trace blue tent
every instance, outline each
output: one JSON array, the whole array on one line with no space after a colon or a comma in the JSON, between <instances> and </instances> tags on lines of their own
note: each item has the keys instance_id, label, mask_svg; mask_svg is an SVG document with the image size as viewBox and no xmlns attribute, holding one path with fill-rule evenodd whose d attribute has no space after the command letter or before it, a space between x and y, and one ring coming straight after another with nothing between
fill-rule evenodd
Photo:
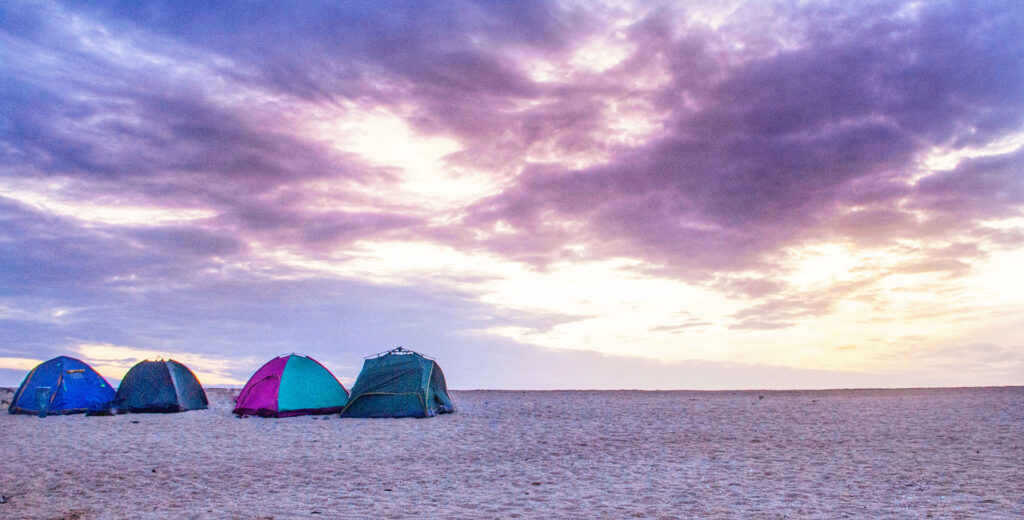
<instances>
[{"instance_id":1,"label":"blue tent","mask_svg":"<svg viewBox=\"0 0 1024 520\"><path fill-rule=\"evenodd\" d=\"M59 356L38 365L30 371L14 395L8 413L38 414L40 410L37 395L38 388L49 387L49 408L47 413L60 414L81 413L104 409L115 396L115 390L91 366L77 359L65 356Z\"/></svg>"}]
</instances>

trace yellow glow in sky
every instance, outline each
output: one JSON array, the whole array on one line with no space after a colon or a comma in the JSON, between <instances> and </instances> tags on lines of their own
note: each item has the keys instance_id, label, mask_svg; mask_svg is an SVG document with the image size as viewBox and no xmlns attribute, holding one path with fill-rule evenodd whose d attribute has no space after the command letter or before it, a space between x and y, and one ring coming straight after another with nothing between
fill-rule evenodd
<instances>
[{"instance_id":1,"label":"yellow glow in sky","mask_svg":"<svg viewBox=\"0 0 1024 520\"><path fill-rule=\"evenodd\" d=\"M43 361L44 360L40 360L29 358L7 357L0 357L0 369L4 369L21 370L26 371L30 370Z\"/></svg>"},{"instance_id":2,"label":"yellow glow in sky","mask_svg":"<svg viewBox=\"0 0 1024 520\"><path fill-rule=\"evenodd\" d=\"M740 297L729 298L710 288L640 273L641 260L620 258L597 262L559 263L540 270L483 253L472 253L425 242L365 242L345 251L345 258L312 260L294 252L260 250L264 259L300 270L391 285L421 285L426 280L475 294L480 302L538 317L559 315L576 318L544 329L508 325L479 331L535 345L668 360L694 359L756 363L803 368L876 371L894 367L885 353L911 344L926 349L971 330L997 329L1011 317L985 314L984 309L1024 307L1020 265L1024 265L1024 249L979 262L971 276L950 279L937 272L899 274L896 268L916 258L892 249L854 249L834 242L791 248L783 253L781 281L787 285L785 296L797 304L804 298L807 304L777 329L738 328L735 314L761 302ZM817 310L827 302L831 308Z\"/></svg>"},{"instance_id":3,"label":"yellow glow in sky","mask_svg":"<svg viewBox=\"0 0 1024 520\"><path fill-rule=\"evenodd\" d=\"M446 162L446 156L461 150L463 146L453 138L424 134L407 123L404 116L383 108L364 108L354 104L348 104L339 112L312 112L303 123L301 131L310 137L327 143L336 150L359 157L371 166L388 168L398 179L397 183L371 186L363 193L366 197L378 199L382 205L400 204L407 207L418 207L430 210L459 207L497 190L500 184L488 173L454 166ZM345 190L360 189L357 185L346 183ZM327 191L331 186L323 186Z\"/></svg>"},{"instance_id":4,"label":"yellow glow in sky","mask_svg":"<svg viewBox=\"0 0 1024 520\"><path fill-rule=\"evenodd\" d=\"M170 352L107 344L80 344L72 348L78 353L78 357L90 365L106 378L121 380L130 368L140 361L148 359L173 359L182 363L193 371L203 386L215 386L219 385L236 386L246 383L225 374L227 370L237 367L260 366L251 360L232 360L191 353Z\"/></svg>"},{"instance_id":5,"label":"yellow glow in sky","mask_svg":"<svg viewBox=\"0 0 1024 520\"><path fill-rule=\"evenodd\" d=\"M217 213L210 210L190 208L164 208L149 206L134 206L121 204L116 201L84 201L65 199L60 196L61 188L58 184L44 188L40 186L24 189L14 189L0 185L0 197L5 197L50 214L77 219L86 223L97 224L134 226L161 225L182 223L215 217Z\"/></svg>"}]
</instances>

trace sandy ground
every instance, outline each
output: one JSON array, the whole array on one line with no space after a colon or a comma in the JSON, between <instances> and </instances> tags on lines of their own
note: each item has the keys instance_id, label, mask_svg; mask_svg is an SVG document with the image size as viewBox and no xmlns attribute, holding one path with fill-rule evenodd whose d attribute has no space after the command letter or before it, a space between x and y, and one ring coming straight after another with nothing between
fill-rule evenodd
<instances>
[{"instance_id":1,"label":"sandy ground","mask_svg":"<svg viewBox=\"0 0 1024 520\"><path fill-rule=\"evenodd\" d=\"M46 418L0 414L0 519L195 518L1024 518L1024 388L770 392L453 392L459 413L430 419L233 418L230 391L210 390L211 409L170 415L126 415L111 417L53 416Z\"/></svg>"}]
</instances>

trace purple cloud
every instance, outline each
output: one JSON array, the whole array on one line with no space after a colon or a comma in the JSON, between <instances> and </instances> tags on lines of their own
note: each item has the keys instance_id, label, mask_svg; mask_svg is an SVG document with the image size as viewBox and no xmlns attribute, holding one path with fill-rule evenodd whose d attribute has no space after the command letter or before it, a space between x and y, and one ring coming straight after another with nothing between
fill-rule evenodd
<instances>
[{"instance_id":1,"label":"purple cloud","mask_svg":"<svg viewBox=\"0 0 1024 520\"><path fill-rule=\"evenodd\" d=\"M915 186L914 201L917 208L945 216L968 220L1005 217L1019 214L1019 208L1024 205L1024 157L1024 149L1010 153L963 161L957 168L937 173L924 179Z\"/></svg>"},{"instance_id":2,"label":"purple cloud","mask_svg":"<svg viewBox=\"0 0 1024 520\"><path fill-rule=\"evenodd\" d=\"M997 159L1001 173L929 177L913 190L907 184L915 160L931 148L986 144L1021 129L1024 116L1024 76L1019 46L1005 45L1024 29L1021 14L993 4L926 5L914 16L901 16L897 5L867 7L873 15L858 10L832 10L814 6L791 16L802 22L789 37L804 43L795 49L776 48L765 56L751 55L733 65L721 65L710 74L720 80L689 80L687 66L672 70L675 80L662 96L669 118L668 132L640 148L623 151L606 164L581 170L530 168L512 188L475 206L467 223L482 227L502 220L520 232L486 245L521 258L559 259L563 247L582 236L596 246L594 255L632 254L695 274L757 267L764 253L838 232L841 239L863 244L879 244L897 237L911 237L926 232L899 202L939 210L938 203L968 204L971 192L987 198L992 215L1013 213L1020 204L1016 162ZM672 46L689 35L658 39L635 54L645 56L692 52L692 46ZM845 216L839 211L847 204L868 205L868 210ZM702 53L726 44L705 44L694 59L703 61ZM967 190L958 189L957 182L972 184ZM739 33L740 42L757 34ZM559 224L574 222L571 233Z\"/></svg>"}]
</instances>

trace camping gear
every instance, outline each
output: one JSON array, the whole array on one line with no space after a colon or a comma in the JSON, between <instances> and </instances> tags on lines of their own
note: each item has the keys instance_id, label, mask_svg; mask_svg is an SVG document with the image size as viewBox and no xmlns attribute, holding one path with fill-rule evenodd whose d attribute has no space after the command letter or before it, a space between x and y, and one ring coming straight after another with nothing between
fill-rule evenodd
<instances>
[{"instance_id":1,"label":"camping gear","mask_svg":"<svg viewBox=\"0 0 1024 520\"><path fill-rule=\"evenodd\" d=\"M160 360L153 361L144 360L132 367L124 377L116 393L112 407L119 413L171 413L208 408L208 400L205 392L193 372L184 365L174 360Z\"/></svg>"},{"instance_id":2,"label":"camping gear","mask_svg":"<svg viewBox=\"0 0 1024 520\"><path fill-rule=\"evenodd\" d=\"M365 359L362 369L352 389L348 403L342 412L341 417L432 417L437 414L453 413L456 407L447 392L445 380L441 369L433 359L412 351L400 347Z\"/></svg>"},{"instance_id":3,"label":"camping gear","mask_svg":"<svg viewBox=\"0 0 1024 520\"><path fill-rule=\"evenodd\" d=\"M303 355L290 354L277 357L269 361L253 374L236 399L236 405L232 413L239 415L257 415L267 417L287 417L292 416L336 413L341 411L348 400L348 392L330 371L314 359Z\"/></svg>"},{"instance_id":4,"label":"camping gear","mask_svg":"<svg viewBox=\"0 0 1024 520\"><path fill-rule=\"evenodd\" d=\"M30 371L14 395L8 413L36 414L43 418L48 414L59 414L82 413L103 408L115 397L114 389L89 365L77 359L66 356L59 356L38 365Z\"/></svg>"}]
</instances>

